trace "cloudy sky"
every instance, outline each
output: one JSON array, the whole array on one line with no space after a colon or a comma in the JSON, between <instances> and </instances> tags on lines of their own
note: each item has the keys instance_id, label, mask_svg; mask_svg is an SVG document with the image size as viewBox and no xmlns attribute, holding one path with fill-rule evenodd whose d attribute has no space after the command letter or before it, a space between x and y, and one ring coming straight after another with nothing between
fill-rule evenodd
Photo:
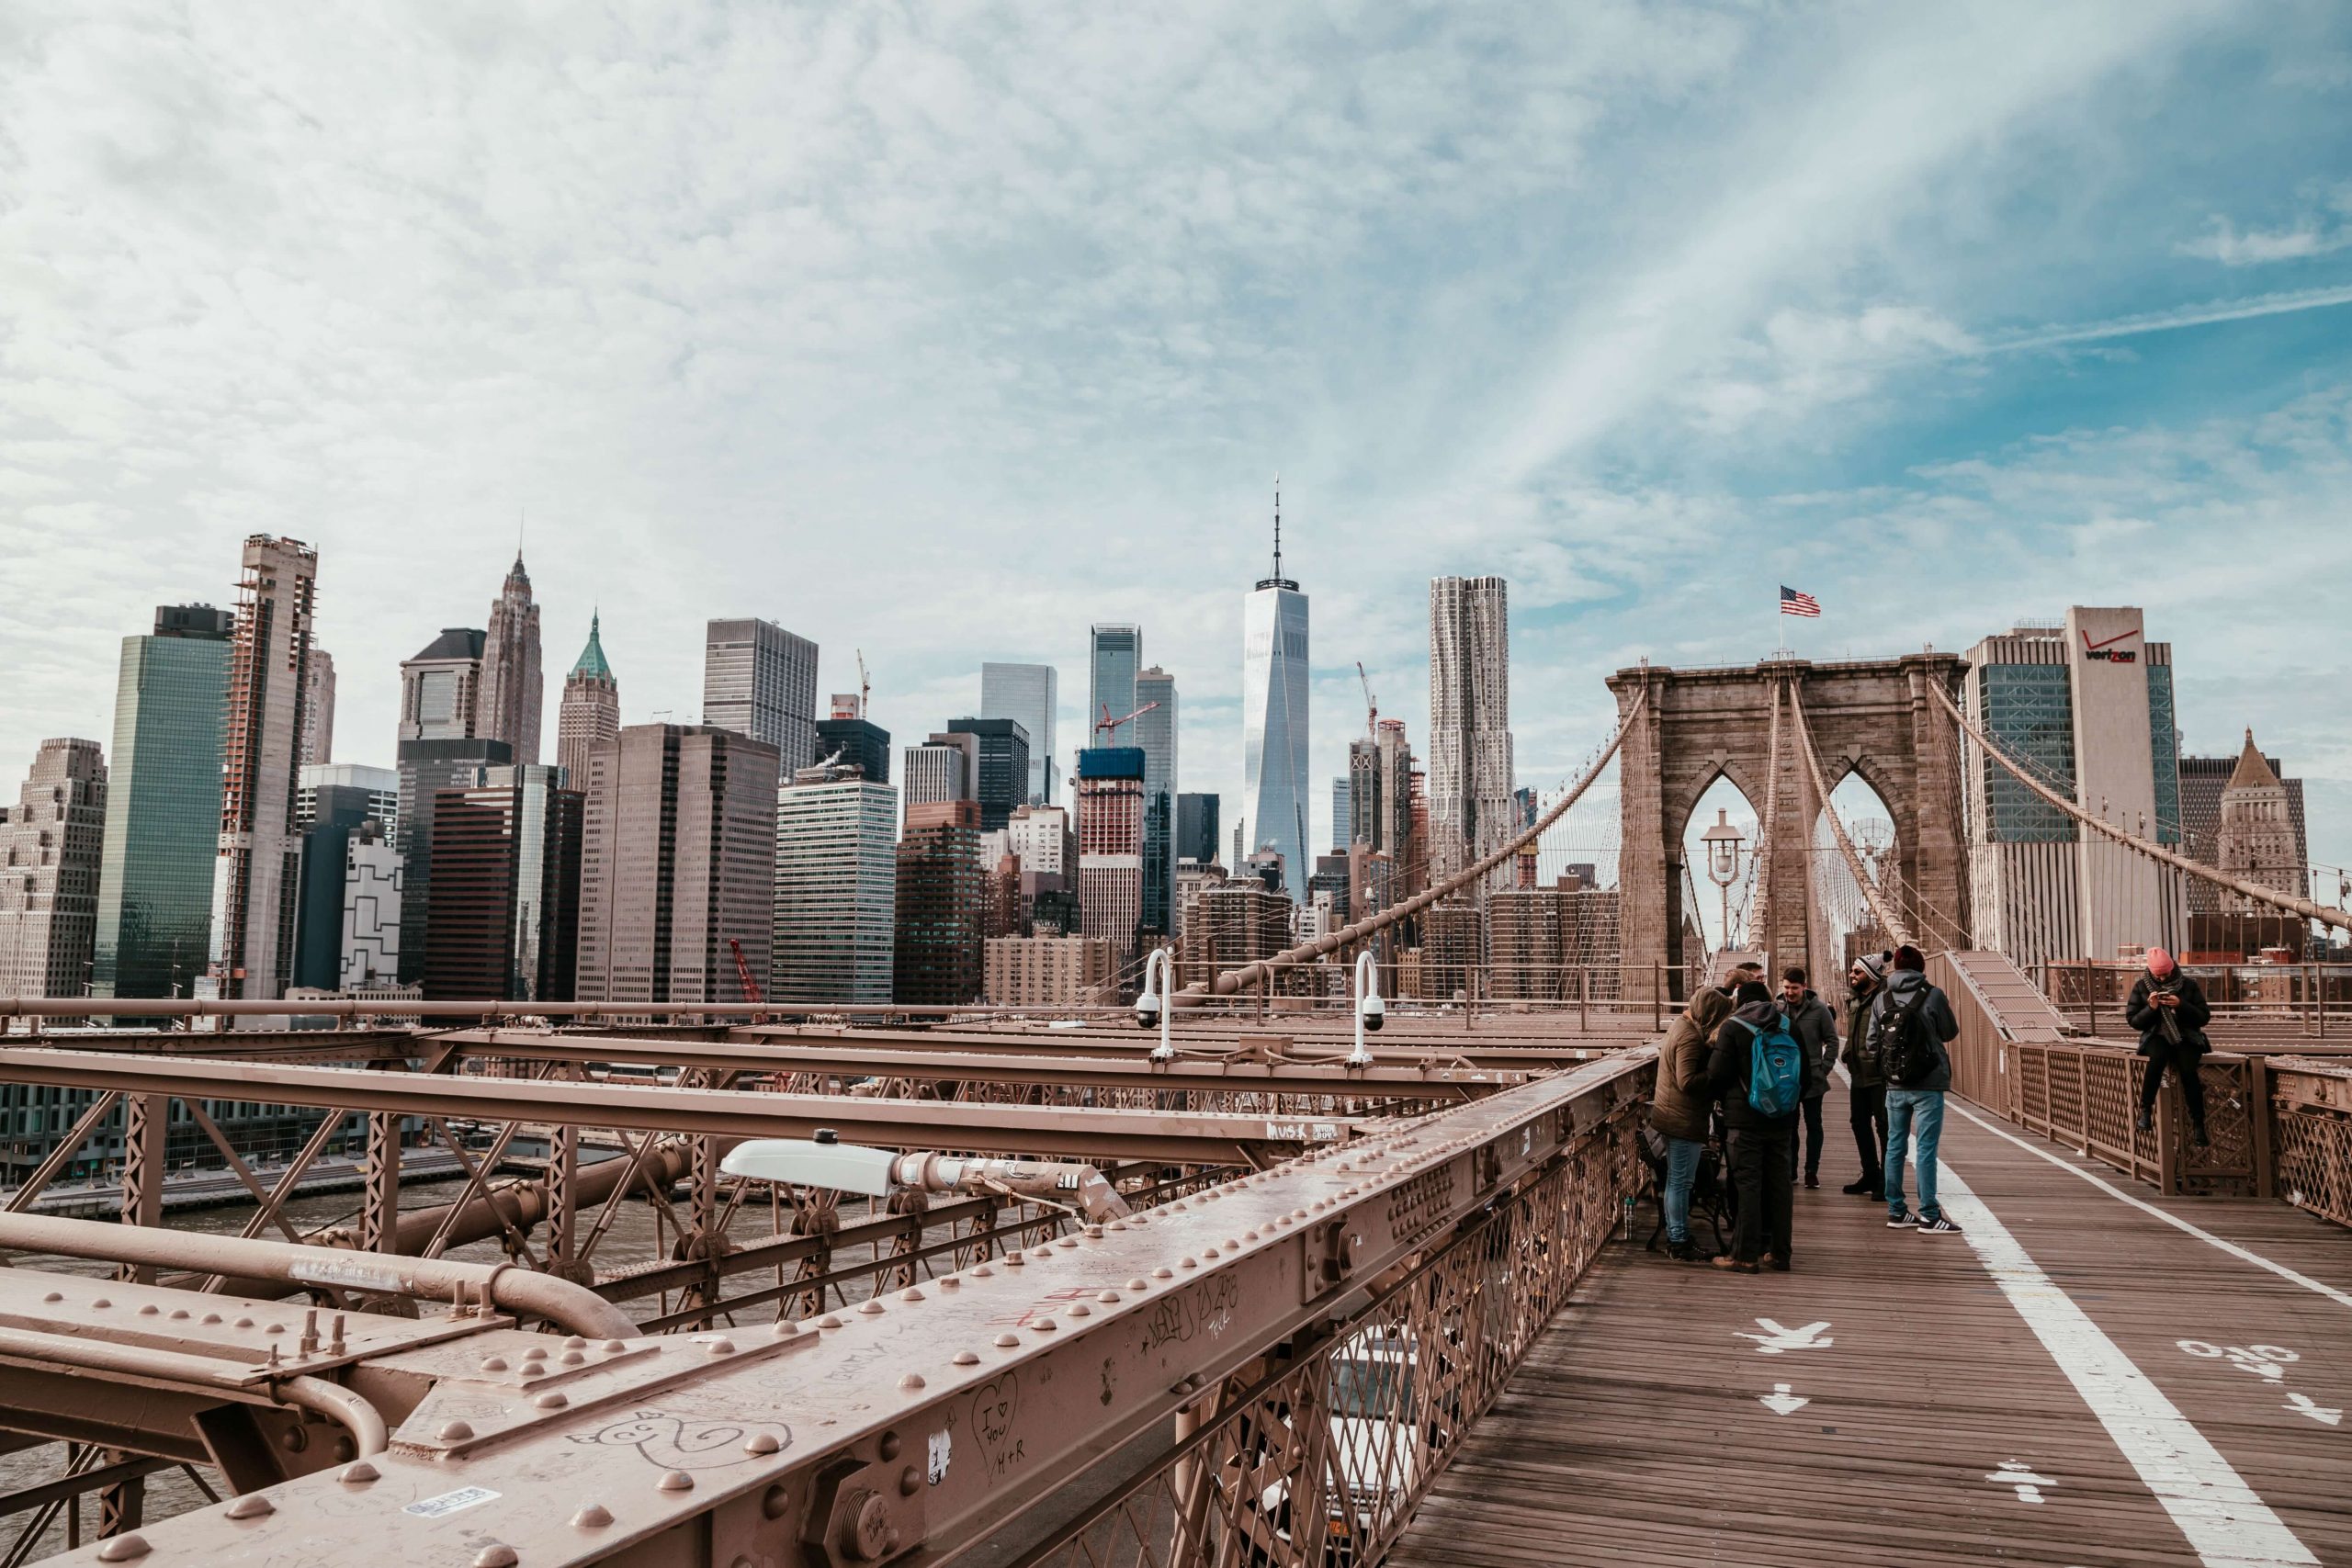
<instances>
[{"instance_id":1,"label":"cloudy sky","mask_svg":"<svg viewBox=\"0 0 2352 1568\"><path fill-rule=\"evenodd\" d=\"M1182 686L1183 786L1238 794L1240 602L1266 557L1272 476L1283 476L1287 564L1313 596L1317 774L1329 775L1363 719L1352 664L1367 665L1384 711L1426 730L1426 579L1448 571L1510 578L1521 777L1555 781L1608 729L1604 672L1627 662L1748 661L1774 645L1779 581L1822 599L1797 646L1822 657L1949 647L2074 603L2140 603L2176 651L2188 748L2230 750L2245 724L2312 782L2316 856L2351 863L2352 13L2330 4L1259 6L446 6L17 3L0 9L0 761L12 776L43 735L109 736L119 642L167 600L229 601L243 535L289 533L321 550L320 638L340 667L339 760L391 762L399 662L446 625L481 625L519 531L545 611L550 701L599 604L628 719L697 714L702 620L754 613L820 641L822 691L853 686L855 647L875 670L875 716L904 740L975 705L983 658L1059 664L1064 751L1080 740L1088 622L1133 619Z\"/></svg>"}]
</instances>

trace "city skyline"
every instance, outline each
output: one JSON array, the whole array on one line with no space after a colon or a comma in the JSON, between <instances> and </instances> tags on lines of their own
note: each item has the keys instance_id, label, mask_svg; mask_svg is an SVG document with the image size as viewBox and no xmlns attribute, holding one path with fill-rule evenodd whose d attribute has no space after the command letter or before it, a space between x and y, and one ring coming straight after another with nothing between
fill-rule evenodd
<instances>
[{"instance_id":1,"label":"city skyline","mask_svg":"<svg viewBox=\"0 0 2352 1568\"><path fill-rule=\"evenodd\" d=\"M1094 62L1095 26L1047 9L993 37L947 18L735 17L648 38L589 15L479 57L442 34L371 22L357 51L324 51L299 12L257 18L224 74L202 17L178 50L67 15L0 44L0 130L28 150L0 245L31 269L0 303L0 333L28 391L0 416L11 459L4 526L22 613L0 632L14 686L0 753L19 768L46 737L106 738L118 647L163 603L231 598L222 552L258 529L320 549L321 633L338 671L335 760L386 766L394 665L444 625L480 626L522 514L549 644L576 649L599 602L630 723L699 714L699 624L716 615L772 617L825 649L820 690L845 689L854 648L875 667L874 720L903 738L978 710L980 660L1051 663L1064 675L1060 761L1075 750L1086 626L1134 621L1186 693L1186 787L1240 797L1238 612L1270 474L1291 480L1294 569L1319 601L1314 706L1350 713L1356 658L1415 736L1427 734L1419 598L1430 576L1496 573L1512 582L1521 782L1556 780L1606 716L1600 675L1623 663L1747 660L1772 646L1777 581L1821 600L1796 649L1814 657L1966 647L2042 603L2143 604L2180 649L2185 750L2227 751L2249 724L2311 788L2316 858L2352 862L2352 739L2303 686L2341 678L2335 615L2351 572L2330 544L2352 498L2345 90L2352 20L2318 11L2250 20L2158 4L1840 15L1808 35L1715 7L1336 26L1273 16L1161 18L1165 48ZM420 78L476 101L544 107L484 129L398 113ZM1024 142L989 110L1004 93L1053 105L1066 135ZM713 84L692 115L639 93L657 56ZM912 113L933 68L989 79L992 89ZM1338 773L1353 725L1317 726L1306 777ZM565 75L573 55L606 67L618 102L592 106ZM1887 561L1938 560L1933 594L1886 592ZM1170 294L1156 258L1182 222L1193 284ZM784 130L783 112L872 130L873 145ZM808 84L805 110L749 89L781 73ZM1206 87L1249 61L1251 94L1227 104ZM1349 96L1369 63L1414 92ZM1902 61L1943 60L1928 97ZM1044 88L1076 74L1104 85L1076 99ZM318 423L254 412L330 408Z\"/></svg>"}]
</instances>

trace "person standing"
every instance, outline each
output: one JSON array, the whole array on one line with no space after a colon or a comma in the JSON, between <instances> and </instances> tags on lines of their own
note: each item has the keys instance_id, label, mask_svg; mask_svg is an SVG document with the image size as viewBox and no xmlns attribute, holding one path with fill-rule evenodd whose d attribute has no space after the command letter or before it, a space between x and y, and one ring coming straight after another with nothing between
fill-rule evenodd
<instances>
[{"instance_id":1,"label":"person standing","mask_svg":"<svg viewBox=\"0 0 2352 1568\"><path fill-rule=\"evenodd\" d=\"M1889 1228L1917 1228L1925 1234L1957 1234L1960 1228L1943 1214L1936 1196L1937 1157L1952 1066L1945 1044L1957 1036L1959 1027L1945 993L1927 981L1923 953L1906 943L1895 950L1892 971L1871 1010L1871 1040L1885 1074L1888 1130L1884 1166L1884 1190ZM1903 1182L1907 1147L1917 1173L1919 1205L1916 1219L1906 1206Z\"/></svg>"},{"instance_id":2,"label":"person standing","mask_svg":"<svg viewBox=\"0 0 2352 1568\"><path fill-rule=\"evenodd\" d=\"M1883 1166L1887 1134L1887 1100L1883 1065L1871 1041L1870 1020L1873 1002L1881 992L1893 953L1883 953L1861 956L1849 972L1846 1036L1841 1058L1849 1074L1849 1120L1861 1162L1861 1177L1841 1190L1848 1194L1865 1194L1883 1201Z\"/></svg>"},{"instance_id":3,"label":"person standing","mask_svg":"<svg viewBox=\"0 0 2352 1568\"><path fill-rule=\"evenodd\" d=\"M1713 1259L1715 1267L1752 1274L1766 1267L1784 1271L1792 1268L1793 1164L1803 1080L1802 1056L1770 989L1760 981L1747 981L1740 987L1737 1009L1716 1032L1708 1071L1709 1087L1722 1100L1730 1172L1738 1201L1733 1253ZM1758 1087L1754 1067L1759 1055L1785 1069L1785 1077ZM1771 1108L1785 1094L1785 1110Z\"/></svg>"},{"instance_id":4,"label":"person standing","mask_svg":"<svg viewBox=\"0 0 2352 1568\"><path fill-rule=\"evenodd\" d=\"M1833 1010L1808 987L1805 969L1792 964L1782 970L1780 1000L1781 1010L1804 1055L1804 1086L1801 1107L1804 1144L1804 1183L1807 1189L1817 1189L1824 1135L1823 1101L1828 1087L1831 1067L1838 1054L1838 1022Z\"/></svg>"},{"instance_id":5,"label":"person standing","mask_svg":"<svg viewBox=\"0 0 2352 1568\"><path fill-rule=\"evenodd\" d=\"M2147 951L2146 972L2135 984L2127 1005L2127 1021L2142 1032L2138 1055L2145 1057L2137 1124L2141 1133L2154 1132L2153 1111L2167 1068L2175 1075L2190 1116L2192 1145L2201 1149L2207 1146L2206 1107L2200 1071L2201 1057L2210 1047L2204 1029L2212 1011L2198 980L2185 974L2165 949L2154 946Z\"/></svg>"},{"instance_id":6,"label":"person standing","mask_svg":"<svg viewBox=\"0 0 2352 1568\"><path fill-rule=\"evenodd\" d=\"M1649 1121L1668 1144L1668 1168L1661 1193L1661 1211L1671 1258L1689 1263L1704 1260L1689 1234L1690 1191L1709 1134L1711 1109L1708 1073L1713 1035L1732 1010L1732 999L1716 987L1702 988L1678 1018L1660 1050Z\"/></svg>"}]
</instances>

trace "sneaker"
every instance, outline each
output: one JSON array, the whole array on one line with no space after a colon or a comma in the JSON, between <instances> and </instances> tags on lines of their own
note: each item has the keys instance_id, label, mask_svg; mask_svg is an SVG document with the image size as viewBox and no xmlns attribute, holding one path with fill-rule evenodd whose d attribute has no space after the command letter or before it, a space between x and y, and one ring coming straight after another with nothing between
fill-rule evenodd
<instances>
[{"instance_id":1,"label":"sneaker","mask_svg":"<svg viewBox=\"0 0 2352 1568\"><path fill-rule=\"evenodd\" d=\"M1872 1186L1866 1179L1844 1185L1841 1191L1849 1195L1859 1195L1873 1191ZM1883 1193L1880 1194L1883 1201Z\"/></svg>"},{"instance_id":2,"label":"sneaker","mask_svg":"<svg viewBox=\"0 0 2352 1568\"><path fill-rule=\"evenodd\" d=\"M1787 1258L1774 1254L1767 1253L1761 1260L1763 1268L1775 1271L1786 1272L1792 1269L1791 1260Z\"/></svg>"},{"instance_id":3,"label":"sneaker","mask_svg":"<svg viewBox=\"0 0 2352 1568\"><path fill-rule=\"evenodd\" d=\"M1817 1175L1813 1173L1807 1173L1803 1183L1806 1189L1816 1189L1820 1186Z\"/></svg>"},{"instance_id":4,"label":"sneaker","mask_svg":"<svg viewBox=\"0 0 2352 1568\"><path fill-rule=\"evenodd\" d=\"M1669 1243L1667 1251L1668 1258L1672 1260L1684 1263L1704 1261L1692 1240L1686 1238Z\"/></svg>"},{"instance_id":5,"label":"sneaker","mask_svg":"<svg viewBox=\"0 0 2352 1568\"><path fill-rule=\"evenodd\" d=\"M1962 1228L1940 1213L1936 1216L1919 1221L1915 1228L1921 1234L1936 1235L1950 1234L1960 1234Z\"/></svg>"},{"instance_id":6,"label":"sneaker","mask_svg":"<svg viewBox=\"0 0 2352 1568\"><path fill-rule=\"evenodd\" d=\"M1886 1223L1887 1228L1902 1229L1917 1227L1920 1223L1917 1218L1907 1213L1891 1214Z\"/></svg>"},{"instance_id":7,"label":"sneaker","mask_svg":"<svg viewBox=\"0 0 2352 1568\"><path fill-rule=\"evenodd\" d=\"M2140 1133L2152 1133L2154 1129L2152 1114L2148 1111L2143 1110L2137 1114L2134 1125Z\"/></svg>"},{"instance_id":8,"label":"sneaker","mask_svg":"<svg viewBox=\"0 0 2352 1568\"><path fill-rule=\"evenodd\" d=\"M1755 1262L1743 1262L1728 1255L1714 1257L1711 1265L1718 1269L1748 1274L1757 1274L1760 1272L1760 1265Z\"/></svg>"}]
</instances>

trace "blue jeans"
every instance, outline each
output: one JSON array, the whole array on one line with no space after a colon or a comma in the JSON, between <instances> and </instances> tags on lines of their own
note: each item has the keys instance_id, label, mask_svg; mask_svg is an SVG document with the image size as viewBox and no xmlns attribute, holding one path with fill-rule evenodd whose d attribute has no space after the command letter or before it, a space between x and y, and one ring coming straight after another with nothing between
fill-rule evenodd
<instances>
[{"instance_id":1,"label":"blue jeans","mask_svg":"<svg viewBox=\"0 0 2352 1568\"><path fill-rule=\"evenodd\" d=\"M1705 1145L1702 1141L1668 1137L1667 1141L1668 1149L1667 1178L1662 1195L1662 1213L1669 1243L1688 1241L1690 1190Z\"/></svg>"},{"instance_id":2,"label":"blue jeans","mask_svg":"<svg viewBox=\"0 0 2352 1568\"><path fill-rule=\"evenodd\" d=\"M1907 1145L1916 1133L1920 1216L1931 1219L1940 1214L1936 1194L1937 1156L1944 1117L1945 1091L1938 1089L1912 1089L1889 1086L1886 1090L1887 1132L1884 1189L1890 1217L1900 1217L1905 1211L1903 1179Z\"/></svg>"}]
</instances>

